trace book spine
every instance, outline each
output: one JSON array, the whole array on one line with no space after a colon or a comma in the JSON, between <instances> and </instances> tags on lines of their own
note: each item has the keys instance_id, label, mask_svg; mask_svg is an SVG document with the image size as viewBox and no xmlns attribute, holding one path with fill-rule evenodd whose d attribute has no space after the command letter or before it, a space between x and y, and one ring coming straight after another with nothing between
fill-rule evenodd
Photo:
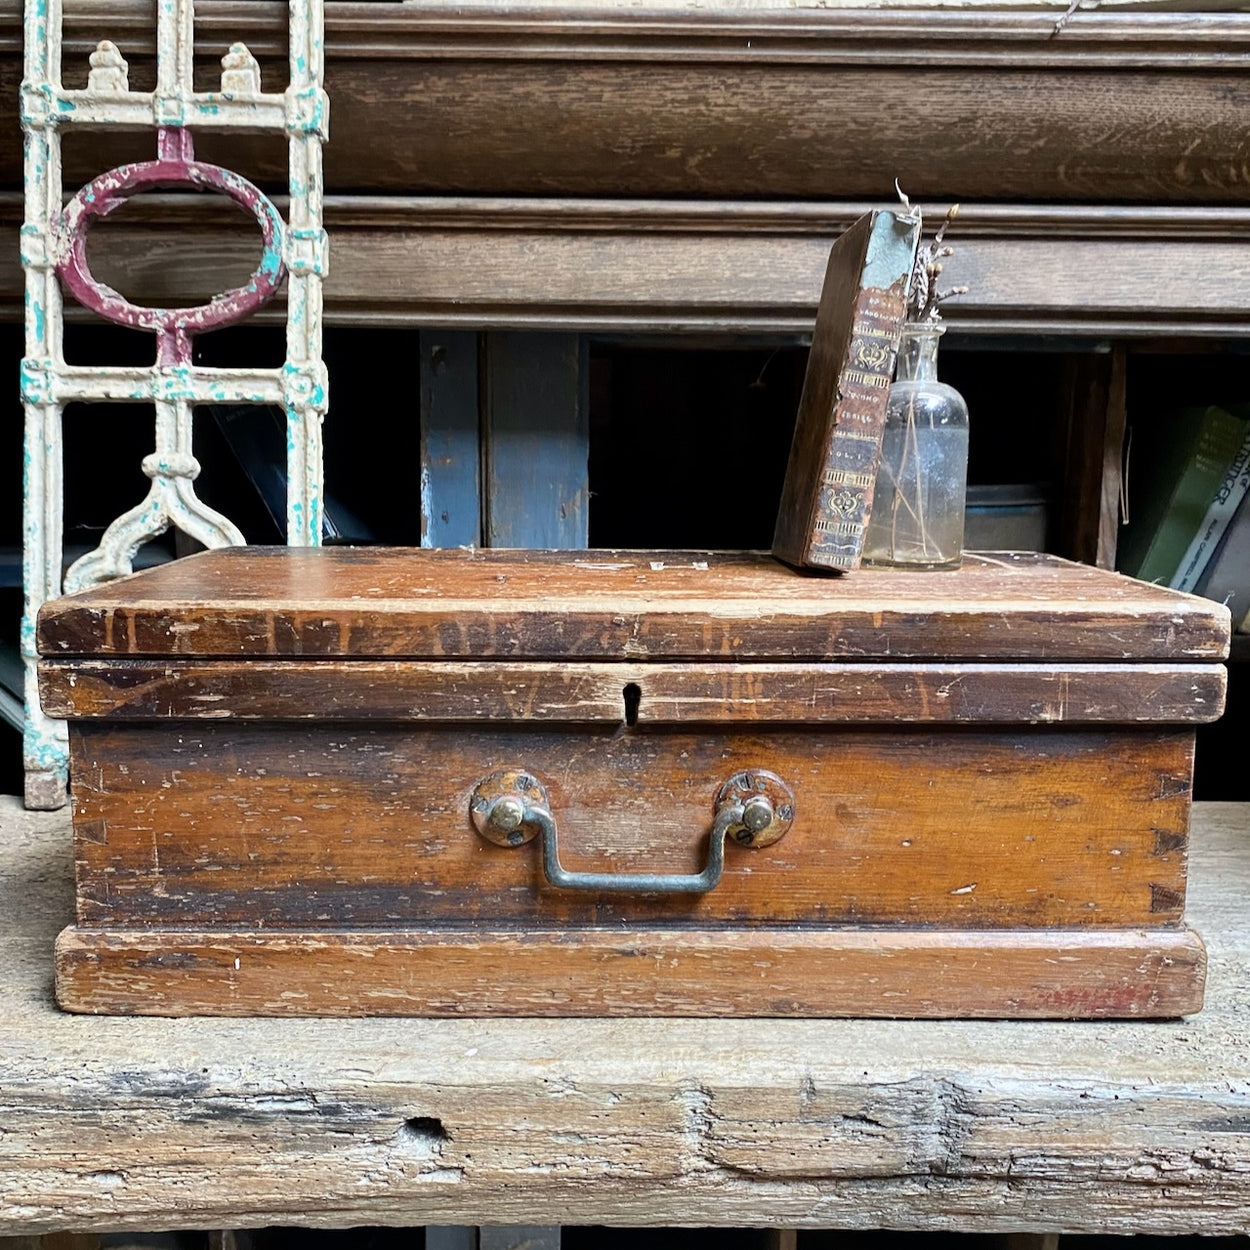
<instances>
[{"instance_id":1,"label":"book spine","mask_svg":"<svg viewBox=\"0 0 1250 1250\"><path fill-rule=\"evenodd\" d=\"M1183 591L1194 591L1238 508L1250 487L1250 422L1246 422L1245 436L1209 506L1193 538L1186 549L1169 584L1171 588Z\"/></svg>"},{"instance_id":2,"label":"book spine","mask_svg":"<svg viewBox=\"0 0 1250 1250\"><path fill-rule=\"evenodd\" d=\"M829 442L825 451L815 509L811 523L808 562L819 567L853 569L858 566L879 464L889 390L894 374L901 323L906 311L905 283L900 282L889 288L861 288L856 297L847 357L840 375L840 388Z\"/></svg>"},{"instance_id":3,"label":"book spine","mask_svg":"<svg viewBox=\"0 0 1250 1250\"><path fill-rule=\"evenodd\" d=\"M1167 586L1181 566L1182 556L1197 533L1208 507L1243 441L1246 432L1244 422L1223 409L1213 405L1203 413L1189 456L1173 485L1167 506L1135 575L1141 580Z\"/></svg>"}]
</instances>

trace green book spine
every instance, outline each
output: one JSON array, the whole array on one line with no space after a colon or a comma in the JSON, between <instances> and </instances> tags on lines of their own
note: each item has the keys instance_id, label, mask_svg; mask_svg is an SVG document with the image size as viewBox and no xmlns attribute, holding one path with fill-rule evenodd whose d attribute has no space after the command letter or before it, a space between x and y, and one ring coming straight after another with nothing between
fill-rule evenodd
<instances>
[{"instance_id":1,"label":"green book spine","mask_svg":"<svg viewBox=\"0 0 1250 1250\"><path fill-rule=\"evenodd\" d=\"M1184 465L1170 495L1167 507L1135 575L1145 581L1168 584L1175 574L1233 460L1240 448L1246 432L1246 422L1214 405L1204 411L1191 454Z\"/></svg>"}]
</instances>

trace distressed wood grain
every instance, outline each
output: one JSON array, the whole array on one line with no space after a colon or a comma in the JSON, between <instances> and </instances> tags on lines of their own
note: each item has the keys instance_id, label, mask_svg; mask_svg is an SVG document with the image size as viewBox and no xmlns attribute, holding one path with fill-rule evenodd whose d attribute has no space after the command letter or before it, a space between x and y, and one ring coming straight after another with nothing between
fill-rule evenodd
<instances>
[{"instance_id":1,"label":"distressed wood grain","mask_svg":"<svg viewBox=\"0 0 1250 1250\"><path fill-rule=\"evenodd\" d=\"M1109 354L1070 358L1065 368L1068 416L1067 470L1061 522L1065 537L1064 547L1074 558L1106 568L1114 568L1120 520L1124 449L1127 420L1127 352L1121 344Z\"/></svg>"},{"instance_id":2,"label":"distressed wood grain","mask_svg":"<svg viewBox=\"0 0 1250 1250\"><path fill-rule=\"evenodd\" d=\"M1246 203L1243 150L1245 103L1235 84L1250 55L1246 14L1083 14L1056 38L1054 13L858 12L654 5L623 17L598 4L445 6L347 3L328 6L326 87L335 102L335 140L326 153L326 185L336 189L482 193L817 197L838 186L846 196L892 200L895 176L914 196L1119 202ZM205 63L232 39L246 38L261 59L265 81L281 84L286 74L273 35L281 6L232 6L201 21ZM123 45L136 83L152 75L142 6L125 2L81 9L70 30L83 42L104 30ZM281 152L243 136L229 140L236 164L258 178L284 180ZM68 163L71 184L126 157L127 140L100 134L96 151ZM19 159L15 133L0 144L0 165L15 186ZM15 95L21 59L12 53L0 59L0 88ZM9 0L7 42L17 42L17 5Z\"/></svg>"},{"instance_id":3,"label":"distressed wood grain","mask_svg":"<svg viewBox=\"0 0 1250 1250\"><path fill-rule=\"evenodd\" d=\"M425 332L415 338L419 361L420 401L420 542L423 547L479 546L482 532L482 500L479 443L479 370L478 337L471 332Z\"/></svg>"},{"instance_id":4,"label":"distressed wood grain","mask_svg":"<svg viewBox=\"0 0 1250 1250\"><path fill-rule=\"evenodd\" d=\"M1227 608L1097 569L1031 553L971 554L957 572L922 573L861 570L845 578L800 574L759 553L446 551L373 548L252 548L203 553L45 605L39 617L39 648L44 656L307 657L526 659L696 659L708 661L866 659L1188 661L1224 659L1231 625Z\"/></svg>"},{"instance_id":5,"label":"distressed wood grain","mask_svg":"<svg viewBox=\"0 0 1250 1250\"><path fill-rule=\"evenodd\" d=\"M409 0L401 11L366 0L327 0L326 43L331 55L384 56L391 52L420 57L434 51L454 59L513 51L549 52L594 48L604 55L652 47L658 59L795 60L830 58L856 47L868 60L904 59L909 65L976 61L971 41L1022 46L1001 49L1025 63L1155 64L1165 62L1181 40L1191 45L1198 65L1222 65L1242 55L1247 38L1238 14L1212 4L1208 11L1149 0L1121 0L1098 11L1084 11L1055 38L1055 11L1066 8L1064 0L982 1L954 6L941 0L914 0L903 6L852 3L832 10L817 0L648 0L622 14L612 0L534 0L526 5L501 4L499 0L467 0L450 12L437 3ZM259 56L280 57L286 50L284 0L206 0L197 24L197 51L208 57L222 40L243 36ZM151 13L143 0L68 0L65 27L67 49L84 55L94 49L98 22L103 16L139 56L155 50ZM5 0L0 7L0 49L20 51L20 0ZM683 35L687 45L672 46Z\"/></svg>"},{"instance_id":6,"label":"distressed wood grain","mask_svg":"<svg viewBox=\"0 0 1250 1250\"><path fill-rule=\"evenodd\" d=\"M326 279L327 316L333 324L493 327L810 334L830 245L871 203L377 196L328 196L325 213L339 262ZM1250 312L1250 212L1234 207L1050 205L971 203L964 199L946 278L972 289L948 309L952 327L963 333L1039 332L1098 335L1155 334L1189 338L1240 333ZM103 278L133 298L166 306L214 292L223 273L242 282L255 261L254 237L208 206L155 196L151 204L133 204L93 241L92 263ZM0 313L20 317L22 290L16 254L0 257ZM19 228L20 198L0 194L0 222Z\"/></svg>"},{"instance_id":7,"label":"distressed wood grain","mask_svg":"<svg viewBox=\"0 0 1250 1250\"><path fill-rule=\"evenodd\" d=\"M594 1020L331 1020L86 1019L57 1012L50 993L52 938L73 913L68 816L22 812L17 799L0 800L0 942L6 973L0 981L0 1230L16 1235L63 1229L512 1222L538 1219L635 1225L681 1223L1006 1232L1019 1229L1107 1233L1245 1233L1250 1223L1250 926L1244 900L1250 893L1250 814L1235 804L1197 806L1190 913L1209 941L1209 976L1205 1010L1178 1023L927 1021Z\"/></svg>"},{"instance_id":8,"label":"distressed wood grain","mask_svg":"<svg viewBox=\"0 0 1250 1250\"><path fill-rule=\"evenodd\" d=\"M542 333L498 333L484 336L482 423L483 486L483 541L487 547L508 548L582 549L589 544L589 417L587 343L577 335Z\"/></svg>"},{"instance_id":9,"label":"distressed wood grain","mask_svg":"<svg viewBox=\"0 0 1250 1250\"><path fill-rule=\"evenodd\" d=\"M252 934L158 929L123 934L73 927L63 930L55 946L59 1005L79 1013L187 1016L409 1016L775 1017L1172 1018L1200 1010L1206 967L1205 948L1192 931L984 933L831 931L819 934L648 930L579 933L552 930L518 933L339 933Z\"/></svg>"},{"instance_id":10,"label":"distressed wood grain","mask_svg":"<svg viewBox=\"0 0 1250 1250\"><path fill-rule=\"evenodd\" d=\"M78 722L70 726L80 923L97 927L442 928L660 925L710 928L903 924L967 929L1176 925L1182 917L1193 744L1192 729L896 729L825 726L630 729L619 722L579 729L479 722L456 726L219 722ZM721 884L704 894L635 894L554 888L544 880L540 841L504 848L481 838L469 818L473 789L498 769L524 767L546 786L565 868L627 874L698 872L706 862L718 791L736 772L768 769L794 791L794 827L771 847L728 847Z\"/></svg>"},{"instance_id":11,"label":"distressed wood grain","mask_svg":"<svg viewBox=\"0 0 1250 1250\"><path fill-rule=\"evenodd\" d=\"M40 668L40 699L46 713L57 718L128 720L192 719L407 721L468 721L522 719L540 723L685 724L960 723L964 724L1203 723L1217 719L1223 711L1228 673L1223 665L1101 664L759 664L663 664L557 662L284 661L252 658L244 661L45 659Z\"/></svg>"}]
</instances>

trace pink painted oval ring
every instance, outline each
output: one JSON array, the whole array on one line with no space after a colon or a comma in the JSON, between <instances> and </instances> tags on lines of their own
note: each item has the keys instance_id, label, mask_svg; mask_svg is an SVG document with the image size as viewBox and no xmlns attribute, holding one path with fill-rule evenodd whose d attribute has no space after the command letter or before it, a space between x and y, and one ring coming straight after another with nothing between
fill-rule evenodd
<instances>
[{"instance_id":1,"label":"pink painted oval ring","mask_svg":"<svg viewBox=\"0 0 1250 1250\"><path fill-rule=\"evenodd\" d=\"M80 190L61 214L65 245L56 270L79 303L115 323L156 331L159 335L185 341L195 334L230 324L260 309L275 293L286 275L282 252L283 220L273 203L252 182L220 166L163 155L156 160L120 166L96 178ZM105 216L142 191L188 185L221 193L252 213L260 227L263 245L262 259L247 284L217 295L204 305L167 309L136 305L92 276L86 257L86 232L92 221Z\"/></svg>"}]
</instances>

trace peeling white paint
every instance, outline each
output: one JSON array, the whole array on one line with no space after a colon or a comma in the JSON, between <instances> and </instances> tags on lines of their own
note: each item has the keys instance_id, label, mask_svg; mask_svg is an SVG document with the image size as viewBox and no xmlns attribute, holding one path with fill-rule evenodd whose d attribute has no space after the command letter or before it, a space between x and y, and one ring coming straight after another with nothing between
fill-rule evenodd
<instances>
[{"instance_id":1,"label":"peeling white paint","mask_svg":"<svg viewBox=\"0 0 1250 1250\"><path fill-rule=\"evenodd\" d=\"M61 81L62 19L60 0L26 0L21 118L25 139L25 210L20 250L26 279L26 333L21 385L25 412L23 658L26 666L24 755L28 806L63 806L67 779L67 728L41 712L36 681L35 619L42 603L62 592L62 411L67 402L152 401L156 411L155 452L142 463L153 483L145 500L110 524L98 548L77 562L66 577L64 590L81 588L131 572L138 548L173 525L210 547L242 544L245 538L232 521L200 503L192 485L199 471L190 440L194 403L282 404L288 427L288 543L315 546L321 540L322 422L329 399L322 356L322 282L328 270L328 246L322 218L321 145L328 136L328 101L323 86L323 0L289 0L289 87L283 94L262 94L258 64L243 44L234 44L224 58L220 92L196 92L193 84L194 0L157 0L157 88L151 92L130 92L125 58L118 46L104 39L91 56L87 90L66 90ZM60 221L63 198L60 135L62 127L87 124L159 129L192 125L201 130L276 130L288 136L290 210L282 248L288 272L287 360L279 370L207 369L193 365L133 367L73 367L64 361L61 286L55 269L68 242Z\"/></svg>"}]
</instances>

